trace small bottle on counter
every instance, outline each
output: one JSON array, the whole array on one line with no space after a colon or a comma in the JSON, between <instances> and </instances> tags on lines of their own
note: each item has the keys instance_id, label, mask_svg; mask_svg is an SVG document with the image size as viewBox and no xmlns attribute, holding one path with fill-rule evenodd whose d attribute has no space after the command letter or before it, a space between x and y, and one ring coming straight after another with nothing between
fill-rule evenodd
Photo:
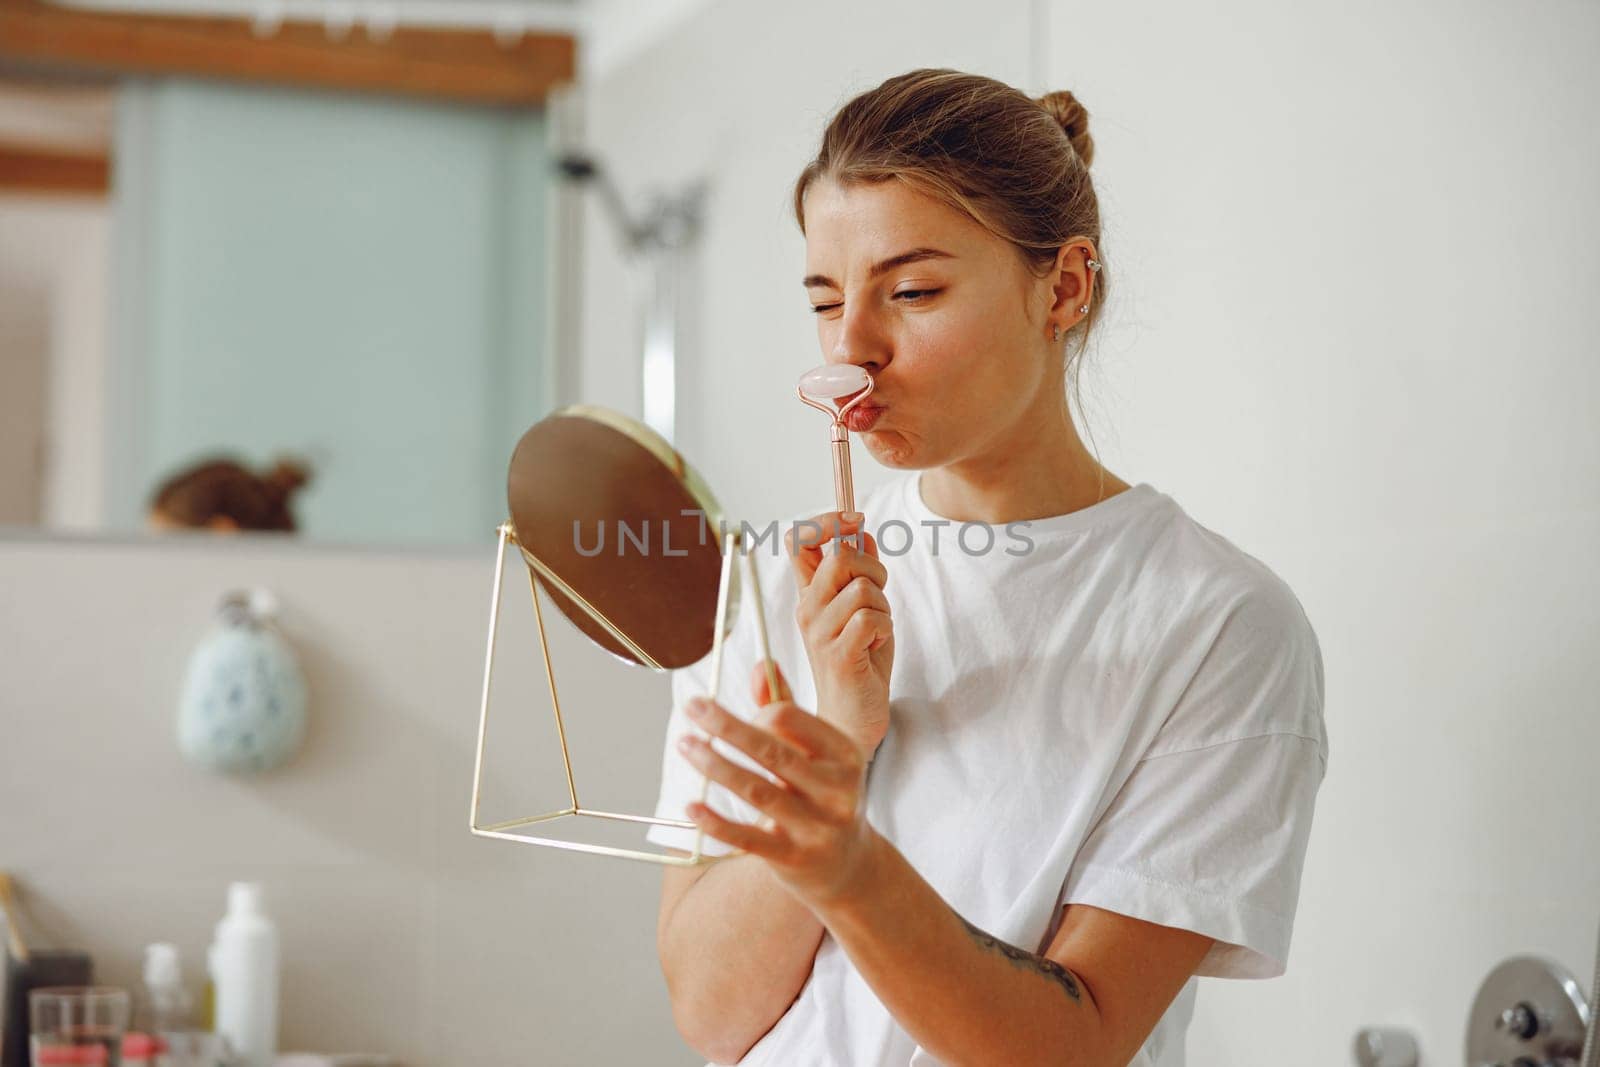
<instances>
[{"instance_id":1,"label":"small bottle on counter","mask_svg":"<svg viewBox=\"0 0 1600 1067\"><path fill-rule=\"evenodd\" d=\"M262 909L262 888L259 883L237 882L229 886L227 913L218 925L207 959L214 987L215 1032L226 1040L240 1067L270 1067L277 1053L277 1031L279 952L277 929Z\"/></svg>"},{"instance_id":2,"label":"small bottle on counter","mask_svg":"<svg viewBox=\"0 0 1600 1067\"><path fill-rule=\"evenodd\" d=\"M187 1029L191 1021L192 1000L183 980L180 958L176 946L169 943L154 943L146 946L143 973L144 990L142 1023L145 1032L156 1035Z\"/></svg>"}]
</instances>

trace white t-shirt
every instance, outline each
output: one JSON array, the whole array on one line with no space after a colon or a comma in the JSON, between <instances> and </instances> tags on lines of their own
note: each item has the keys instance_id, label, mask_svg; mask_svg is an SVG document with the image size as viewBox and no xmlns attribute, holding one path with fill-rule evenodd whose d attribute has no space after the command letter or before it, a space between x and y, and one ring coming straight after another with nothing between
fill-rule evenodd
<instances>
[{"instance_id":1,"label":"white t-shirt","mask_svg":"<svg viewBox=\"0 0 1600 1067\"><path fill-rule=\"evenodd\" d=\"M1198 976L1268 978L1284 973L1315 797L1326 767L1322 663L1316 636L1292 590L1262 563L1190 518L1170 497L1143 483L1077 512L1011 525L958 524L934 514L923 501L917 471L881 485L858 504L886 567L896 646L890 686L891 724L870 771L866 801L869 820L962 917L1001 940L1038 953L1049 947L1064 905L1078 902L1216 938ZM807 984L785 1014L744 1057L742 1064L924 1067L938 1063L897 1024L833 938L824 934ZM756 548L771 647L801 706L815 711L815 687L794 615L798 592L780 536ZM675 748L676 738L693 727L681 712L687 698L709 690L710 657L675 673L657 817L680 819L703 779ZM752 604L746 600L727 645L719 701L742 718L755 714L748 681L759 659ZM1131 1063L1140 1067L1181 1067L1198 980L1191 977ZM757 824L760 813L715 784L707 803L730 818ZM696 831L652 825L648 840L690 851ZM733 850L707 835L702 851L717 856ZM738 751L719 744L737 762L756 767Z\"/></svg>"}]
</instances>

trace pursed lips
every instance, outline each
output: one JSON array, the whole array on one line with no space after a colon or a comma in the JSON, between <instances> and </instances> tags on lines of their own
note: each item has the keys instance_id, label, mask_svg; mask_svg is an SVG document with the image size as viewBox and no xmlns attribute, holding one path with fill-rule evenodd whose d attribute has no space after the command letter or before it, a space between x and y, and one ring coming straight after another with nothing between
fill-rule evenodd
<instances>
[{"instance_id":1,"label":"pursed lips","mask_svg":"<svg viewBox=\"0 0 1600 1067\"><path fill-rule=\"evenodd\" d=\"M869 399L844 414L844 422L846 427L853 432L864 432L871 429L885 409L885 405L875 404Z\"/></svg>"}]
</instances>

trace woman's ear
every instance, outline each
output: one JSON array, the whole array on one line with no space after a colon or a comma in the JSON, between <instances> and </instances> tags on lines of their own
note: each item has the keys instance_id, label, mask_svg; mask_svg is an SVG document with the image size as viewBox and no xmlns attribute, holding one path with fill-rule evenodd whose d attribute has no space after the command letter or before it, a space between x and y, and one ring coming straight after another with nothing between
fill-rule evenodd
<instances>
[{"instance_id":1,"label":"woman's ear","mask_svg":"<svg viewBox=\"0 0 1600 1067\"><path fill-rule=\"evenodd\" d=\"M1052 317L1060 315L1066 318L1063 327L1077 317L1079 307L1089 302L1091 281L1087 261L1093 254L1093 249L1086 241L1076 240L1059 248L1051 270L1054 297L1050 311Z\"/></svg>"}]
</instances>

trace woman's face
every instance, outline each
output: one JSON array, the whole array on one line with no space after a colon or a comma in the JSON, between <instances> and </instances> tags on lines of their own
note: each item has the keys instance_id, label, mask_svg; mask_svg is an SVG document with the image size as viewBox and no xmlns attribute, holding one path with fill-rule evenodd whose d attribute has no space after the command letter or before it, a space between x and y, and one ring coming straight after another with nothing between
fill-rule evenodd
<instances>
[{"instance_id":1,"label":"woman's face","mask_svg":"<svg viewBox=\"0 0 1600 1067\"><path fill-rule=\"evenodd\" d=\"M859 364L875 377L874 391L847 419L877 460L889 467L918 469L939 466L1021 446L1048 390L1059 407L1061 394L1060 354L1049 347L1052 278L1038 279L1027 270L1013 247L961 213L897 181L845 185L825 179L810 186L805 199L807 293L817 314L819 342L826 362Z\"/></svg>"},{"instance_id":2,"label":"woman's face","mask_svg":"<svg viewBox=\"0 0 1600 1067\"><path fill-rule=\"evenodd\" d=\"M147 513L147 529L152 532L164 532L186 530L196 528L175 519L152 507ZM226 516L216 514L201 528L224 533L238 533L240 528L234 520Z\"/></svg>"}]
</instances>

